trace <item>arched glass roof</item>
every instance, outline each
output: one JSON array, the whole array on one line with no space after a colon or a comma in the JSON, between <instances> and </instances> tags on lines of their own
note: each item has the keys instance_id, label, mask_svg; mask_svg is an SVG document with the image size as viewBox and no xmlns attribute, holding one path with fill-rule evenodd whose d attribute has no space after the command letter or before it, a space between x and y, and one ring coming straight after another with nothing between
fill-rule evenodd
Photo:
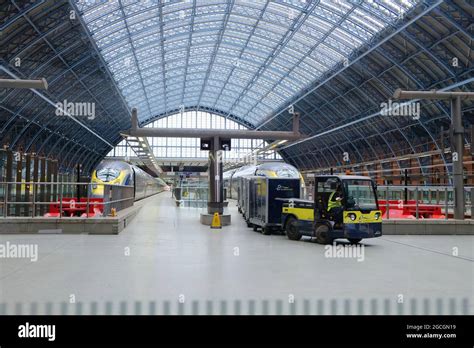
<instances>
[{"instance_id":1,"label":"arched glass roof","mask_svg":"<svg viewBox=\"0 0 474 348\"><path fill-rule=\"evenodd\" d=\"M121 140L120 132L130 127L130 107L139 107L141 126L180 111L199 110L224 116L244 126L261 130L290 130L292 121L286 107L291 104L300 115L300 131L309 137L278 149L285 160L303 170L344 166L341 153L350 152L351 163L376 163L394 159L396 168L404 168L405 163L397 158L434 151L440 154L448 172L450 157L445 154L440 128L448 129L450 121L450 105L442 101L422 101L419 120L405 117L390 118L380 114L380 105L392 97L395 89L419 90L472 91L474 87L472 2L433 0L414 2L333 0L329 1L193 0L181 1L30 0L9 2L0 6L1 30L0 43L0 77L30 79L47 78L48 91L9 89L0 90L0 146L60 159L60 167L67 172L80 162L88 172ZM65 101L96 104L96 116L93 120L64 117L55 115L55 103ZM474 122L474 102L465 101L462 105L464 127L468 129ZM423 156L415 161L425 174L430 170ZM470 135L466 132L465 143L470 143Z\"/></svg>"},{"instance_id":2,"label":"arched glass roof","mask_svg":"<svg viewBox=\"0 0 474 348\"><path fill-rule=\"evenodd\" d=\"M80 0L76 3L89 30L129 106L138 108L140 121L144 123L180 108L208 108L256 126L287 104L292 99L334 67L342 62L357 48L367 43L380 31L399 20L418 1L410 0L395 1L283 0L270 1L254 0L125 1L121 0L99 1Z\"/></svg>"}]
</instances>

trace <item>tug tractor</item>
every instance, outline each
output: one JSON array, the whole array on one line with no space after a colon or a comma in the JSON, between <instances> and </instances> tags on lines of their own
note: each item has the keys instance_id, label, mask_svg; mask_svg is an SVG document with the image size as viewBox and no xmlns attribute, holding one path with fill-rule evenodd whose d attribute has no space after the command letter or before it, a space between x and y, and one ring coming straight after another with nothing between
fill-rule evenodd
<instances>
[{"instance_id":1,"label":"tug tractor","mask_svg":"<svg viewBox=\"0 0 474 348\"><path fill-rule=\"evenodd\" d=\"M378 204L376 189L376 185L370 177L349 175L333 175L329 176L315 176L315 188L314 201L298 199L284 199L282 207L282 226L290 240L300 240L303 235L316 238L317 242L323 244L330 244L335 239L344 238L355 244L366 238L378 237L382 235L382 214Z\"/></svg>"}]
</instances>

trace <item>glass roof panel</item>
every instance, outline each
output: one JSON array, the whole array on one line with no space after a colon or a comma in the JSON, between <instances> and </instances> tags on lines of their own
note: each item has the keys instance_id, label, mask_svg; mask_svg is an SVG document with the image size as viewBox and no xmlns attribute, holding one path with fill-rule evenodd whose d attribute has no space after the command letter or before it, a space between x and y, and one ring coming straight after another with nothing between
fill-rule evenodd
<instances>
[{"instance_id":1,"label":"glass roof panel","mask_svg":"<svg viewBox=\"0 0 474 348\"><path fill-rule=\"evenodd\" d=\"M83 18L130 107L139 107L139 120L148 120L157 115L165 115L183 105L188 108L213 108L223 114L258 124L279 110L300 92L315 82L327 71L351 55L354 49L370 41L374 35L396 21L416 4L419 0L323 0L319 1L297 0L196 0L143 1L121 0L98 1L94 0L76 0Z\"/></svg>"}]
</instances>

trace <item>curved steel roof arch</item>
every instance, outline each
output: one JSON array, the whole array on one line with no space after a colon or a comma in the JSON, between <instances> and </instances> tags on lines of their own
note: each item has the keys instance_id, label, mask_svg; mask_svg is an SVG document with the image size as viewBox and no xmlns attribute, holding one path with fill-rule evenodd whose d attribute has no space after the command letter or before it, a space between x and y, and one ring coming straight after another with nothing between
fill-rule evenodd
<instances>
[{"instance_id":1,"label":"curved steel roof arch","mask_svg":"<svg viewBox=\"0 0 474 348\"><path fill-rule=\"evenodd\" d=\"M341 85L346 90L363 90L360 86L367 85L369 89L362 94L380 95L373 100L377 102L388 101L397 85L414 89L449 88L469 90L473 89L472 44L472 32L473 24L469 20L469 7L472 12L472 5L462 2L464 9L454 2L433 5L424 15L385 43L377 46L367 46L372 52L342 71L332 73L332 78L319 85L315 90L322 91L328 86L335 86L335 82L344 76L348 80ZM408 126L404 126L405 121L401 119L393 119L389 124L383 116L377 133L383 134L390 130L395 131L402 135L403 139L389 137L390 147L394 152L392 157L409 152L413 153L427 151L432 145L439 149L439 128L433 127L435 123L444 120L445 129L450 119L449 106L442 102L430 103L422 102L422 109L428 110L431 117L424 117ZM324 134L332 129L336 130L323 136L306 141L316 147L325 149L337 133L345 132L351 133L354 129L353 120L360 120L360 128L364 130L363 134L351 136L353 143L369 137L380 138L379 145L388 140L381 136L373 136L375 116L378 120L377 112L370 118L365 117L371 114L370 107L358 112L350 112L341 118L341 126L328 124L326 129L319 127L313 130L313 134ZM294 105L298 110L298 105L303 105L302 119L319 117L324 111L318 101L310 110L304 106L310 99L318 99L316 92L309 92ZM278 116L263 124L263 129L283 126L287 116L283 117ZM289 161L294 156L303 156L298 146L284 150L284 155ZM473 123L472 103L464 106L466 126ZM349 98L345 98L334 103L337 109L343 109ZM366 74L374 64L380 68L371 78ZM457 57L461 63L457 68L450 66L452 57ZM313 156L312 160L303 165L309 169L317 164ZM378 160L389 157L383 150L373 160ZM342 165L342 160L331 162L331 166ZM368 92L371 89L377 89L376 85L382 87L383 91ZM362 76L352 83L350 75ZM405 147L400 147L400 143L406 143ZM345 93L339 91L339 97ZM377 55L383 59L376 59ZM453 52L454 47L459 47Z\"/></svg>"},{"instance_id":2,"label":"curved steel roof arch","mask_svg":"<svg viewBox=\"0 0 474 348\"><path fill-rule=\"evenodd\" d=\"M385 9L377 3L318 1L193 1L147 2L113 1L101 2L75 1L92 36L100 49L126 100L131 104L137 96L141 96L140 121L165 113L174 106L176 100L187 107L211 107L242 118L251 120L254 127L284 103L326 71L348 56L354 48L366 43L389 23L398 21L398 13L403 13L415 5L414 1L388 1ZM202 75L193 77L202 81L198 95L186 93L190 66L202 66ZM235 78L242 80L241 91L228 89L229 82ZM146 86L150 86L163 92L151 100ZM172 84L168 82L173 68L187 73L174 76ZM151 45L156 54L153 58L142 56L142 51L150 50ZM212 86L209 82L212 78L226 81L220 86ZM226 72L216 70L216 62L228 68ZM260 60L260 65L246 64L245 56L251 61ZM149 72L161 77L161 82L150 79ZM227 91L227 101L223 100L223 90ZM239 61L237 65L232 60L233 54ZM226 47L235 47L235 51L226 51ZM133 83L128 83L131 76L135 77ZM181 89L171 87L180 85L185 86Z\"/></svg>"},{"instance_id":3,"label":"curved steel roof arch","mask_svg":"<svg viewBox=\"0 0 474 348\"><path fill-rule=\"evenodd\" d=\"M8 145L11 149L38 153L59 158L66 158L65 152L61 152L62 146L68 149L75 148L74 153L69 159L76 163L68 163L68 169L87 156L102 157L108 152L109 144L114 144L120 140L119 131L129 127L128 109L107 70L94 50L80 23L70 18L71 8L68 2L11 0L0 4L1 29L2 33L0 44L0 78L30 78L46 77L49 85L48 91L34 92L27 90L10 89L0 91L0 137L2 145ZM70 118L56 115L55 103L66 100L92 103L96 105L94 121L83 118L74 121Z\"/></svg>"},{"instance_id":4,"label":"curved steel roof arch","mask_svg":"<svg viewBox=\"0 0 474 348\"><path fill-rule=\"evenodd\" d=\"M129 107L138 107L142 125L180 110L182 105L187 110L205 110L230 118L250 128L265 129L290 129L292 123L285 109L291 104L301 113L302 131L312 136L308 140L283 150L282 155L303 169L341 164L340 151L349 151L354 161L378 160L438 147L439 124L447 125L450 119L449 106L443 102L422 102L422 112L430 116L415 120L379 117L380 103L390 98L395 88L432 89L473 89L472 4L456 0L445 2L438 0L414 1L299 0L271 1L230 0L143 1L119 0L104 1L72 0L68 2L13 0L0 5L2 22L1 66L23 78L46 77L51 86L46 96L52 100L90 101L97 104L97 122L82 120L87 129L67 118L52 117L54 110L43 100L29 91L8 91L0 94L1 142L43 151L48 154L69 157L62 162L66 168L83 161L92 167L108 150L108 145L99 142L87 128L115 145L120 139L119 132L129 126ZM466 125L474 123L473 106L467 103L464 107ZM21 68L14 67L17 56L24 58ZM72 9L78 14L77 22L68 17ZM461 64L454 68L451 59L456 56ZM401 168L405 165L398 161L394 164Z\"/></svg>"},{"instance_id":5,"label":"curved steel roof arch","mask_svg":"<svg viewBox=\"0 0 474 348\"><path fill-rule=\"evenodd\" d=\"M145 126L158 120L162 118L169 117L173 115L178 114L183 110L183 112L190 111L202 111L207 112L224 117L227 117L233 121L240 125L244 126L245 128L250 129L253 125L246 120L241 119L234 115L229 118L226 113L220 110L207 107L185 107L182 109L177 108L161 114L155 116L149 119L146 119L142 122L142 126Z\"/></svg>"}]
</instances>

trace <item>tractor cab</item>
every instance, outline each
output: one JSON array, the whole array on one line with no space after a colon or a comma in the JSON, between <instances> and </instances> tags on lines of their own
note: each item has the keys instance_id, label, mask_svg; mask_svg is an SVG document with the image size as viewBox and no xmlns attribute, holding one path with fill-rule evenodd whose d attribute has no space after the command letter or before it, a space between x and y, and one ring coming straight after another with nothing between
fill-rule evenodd
<instances>
[{"instance_id":1,"label":"tractor cab","mask_svg":"<svg viewBox=\"0 0 474 348\"><path fill-rule=\"evenodd\" d=\"M315 186L315 190L314 233L319 240L324 243L330 242L336 238L345 238L352 242L356 243L365 238L377 237L382 235L381 220L381 213L378 203L375 183L370 177L349 175L339 175L335 176L322 176L316 177Z\"/></svg>"},{"instance_id":2,"label":"tractor cab","mask_svg":"<svg viewBox=\"0 0 474 348\"><path fill-rule=\"evenodd\" d=\"M382 235L382 215L378 203L375 183L370 177L349 175L315 176L314 202L301 200L291 199L283 204L282 215L282 224L289 239L298 240L304 235L315 237L318 242L323 244L332 243L333 239L342 238L347 239L352 243L356 243L365 238L378 237Z\"/></svg>"}]
</instances>

